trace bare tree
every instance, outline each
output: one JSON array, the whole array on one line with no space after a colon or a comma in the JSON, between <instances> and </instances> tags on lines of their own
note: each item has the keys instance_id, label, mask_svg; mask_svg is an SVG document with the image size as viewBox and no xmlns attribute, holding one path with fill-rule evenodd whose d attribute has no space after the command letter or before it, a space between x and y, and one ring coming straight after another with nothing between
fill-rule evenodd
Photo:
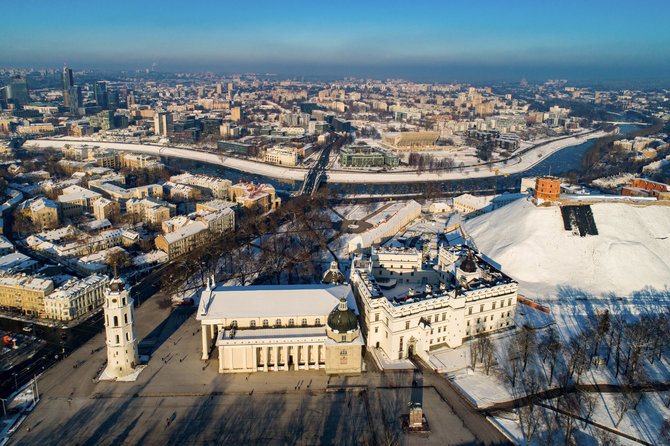
<instances>
[{"instance_id":1,"label":"bare tree","mask_svg":"<svg viewBox=\"0 0 670 446\"><path fill-rule=\"evenodd\" d=\"M635 401L636 399L633 392L632 388L628 386L624 386L621 392L617 393L615 399L615 412L618 418L615 424L615 428L619 429L618 428L625 414L635 405L636 405Z\"/></svg>"},{"instance_id":2,"label":"bare tree","mask_svg":"<svg viewBox=\"0 0 670 446\"><path fill-rule=\"evenodd\" d=\"M548 382L548 385L551 386L558 361L562 354L563 346L556 330L552 325L547 330L545 338L541 341L541 349L543 352L543 364L548 358L550 371Z\"/></svg>"},{"instance_id":3,"label":"bare tree","mask_svg":"<svg viewBox=\"0 0 670 446\"><path fill-rule=\"evenodd\" d=\"M535 349L536 345L536 334L534 330L528 324L524 324L516 335L515 338L518 346L518 350L521 356L522 362L522 371L525 371L528 363L528 361Z\"/></svg>"},{"instance_id":4,"label":"bare tree","mask_svg":"<svg viewBox=\"0 0 670 446\"><path fill-rule=\"evenodd\" d=\"M570 444L570 440L573 435L575 426L574 425L575 416L581 411L581 394L578 392L571 392L573 393L568 393L562 396L558 399L558 408L563 411L560 418L564 421L564 436L566 445Z\"/></svg>"}]
</instances>

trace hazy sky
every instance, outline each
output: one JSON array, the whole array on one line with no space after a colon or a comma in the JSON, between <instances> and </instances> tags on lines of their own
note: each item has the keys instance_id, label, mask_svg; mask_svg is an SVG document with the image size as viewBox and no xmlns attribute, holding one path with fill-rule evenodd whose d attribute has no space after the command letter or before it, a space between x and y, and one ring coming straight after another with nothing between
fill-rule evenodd
<instances>
[{"instance_id":1,"label":"hazy sky","mask_svg":"<svg viewBox=\"0 0 670 446\"><path fill-rule=\"evenodd\" d=\"M529 1L317 1L184 1L27 1L2 2L3 25L0 29L0 66L57 67L66 62L74 68L145 68L156 62L159 70L267 71L288 74L411 76L439 80L444 77L493 79L553 77L618 79L633 78L664 79L670 78L670 1L533 0Z\"/></svg>"}]
</instances>

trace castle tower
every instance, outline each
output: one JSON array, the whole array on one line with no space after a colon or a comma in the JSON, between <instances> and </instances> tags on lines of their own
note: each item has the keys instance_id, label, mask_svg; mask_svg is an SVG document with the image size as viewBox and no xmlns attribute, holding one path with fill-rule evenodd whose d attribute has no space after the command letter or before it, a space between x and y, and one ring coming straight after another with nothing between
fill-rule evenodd
<instances>
[{"instance_id":1,"label":"castle tower","mask_svg":"<svg viewBox=\"0 0 670 446\"><path fill-rule=\"evenodd\" d=\"M107 364L106 373L111 377L117 378L126 376L135 372L139 361L137 345L137 339L134 329L134 320L133 301L130 297L123 280L115 277L104 291L105 301L104 307L107 353Z\"/></svg>"}]
</instances>

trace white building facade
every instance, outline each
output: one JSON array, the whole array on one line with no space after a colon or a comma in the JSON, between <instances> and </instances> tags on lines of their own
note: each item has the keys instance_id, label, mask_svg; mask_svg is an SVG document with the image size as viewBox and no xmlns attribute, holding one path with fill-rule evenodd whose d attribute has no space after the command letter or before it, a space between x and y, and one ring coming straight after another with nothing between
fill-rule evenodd
<instances>
[{"instance_id":1,"label":"white building facade","mask_svg":"<svg viewBox=\"0 0 670 446\"><path fill-rule=\"evenodd\" d=\"M464 246L441 246L436 266L423 264L421 270L396 267L410 264L403 261L408 253L397 253L398 261L391 263L392 252L383 252L382 258L386 265L396 265L393 277L388 269L382 274L379 252L371 257L358 256L354 259L350 279L360 311L361 326L367 347L380 349L389 359L401 359L416 355L426 359L430 350L443 346L454 348L460 346L464 340L479 333L494 331L514 326L514 316L517 299L518 284ZM377 281L376 276L384 277L386 282ZM387 282L389 277L395 278L396 282ZM383 291L382 286L391 288Z\"/></svg>"},{"instance_id":2,"label":"white building facade","mask_svg":"<svg viewBox=\"0 0 670 446\"><path fill-rule=\"evenodd\" d=\"M362 368L362 351L363 341L359 332L354 297L348 285L301 285L233 287L213 287L213 279L202 292L197 318L202 323L202 360L209 360L212 353L218 355L218 373L239 373L317 369L330 374L341 373L360 373Z\"/></svg>"}]
</instances>

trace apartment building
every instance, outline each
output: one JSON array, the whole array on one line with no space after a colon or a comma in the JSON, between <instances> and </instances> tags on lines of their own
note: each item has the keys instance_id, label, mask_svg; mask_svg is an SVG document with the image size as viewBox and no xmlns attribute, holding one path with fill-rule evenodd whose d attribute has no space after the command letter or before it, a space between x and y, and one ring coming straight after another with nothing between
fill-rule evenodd
<instances>
[{"instance_id":1,"label":"apartment building","mask_svg":"<svg viewBox=\"0 0 670 446\"><path fill-rule=\"evenodd\" d=\"M97 309L104 303L104 298L103 291L108 282L107 276L94 274L82 279L74 279L70 280L50 294L44 298L44 317L64 321L73 320Z\"/></svg>"},{"instance_id":2,"label":"apartment building","mask_svg":"<svg viewBox=\"0 0 670 446\"><path fill-rule=\"evenodd\" d=\"M54 285L52 280L22 275L0 276L0 307L7 309L18 311L29 316L43 317L44 311L44 298L54 290Z\"/></svg>"}]
</instances>

